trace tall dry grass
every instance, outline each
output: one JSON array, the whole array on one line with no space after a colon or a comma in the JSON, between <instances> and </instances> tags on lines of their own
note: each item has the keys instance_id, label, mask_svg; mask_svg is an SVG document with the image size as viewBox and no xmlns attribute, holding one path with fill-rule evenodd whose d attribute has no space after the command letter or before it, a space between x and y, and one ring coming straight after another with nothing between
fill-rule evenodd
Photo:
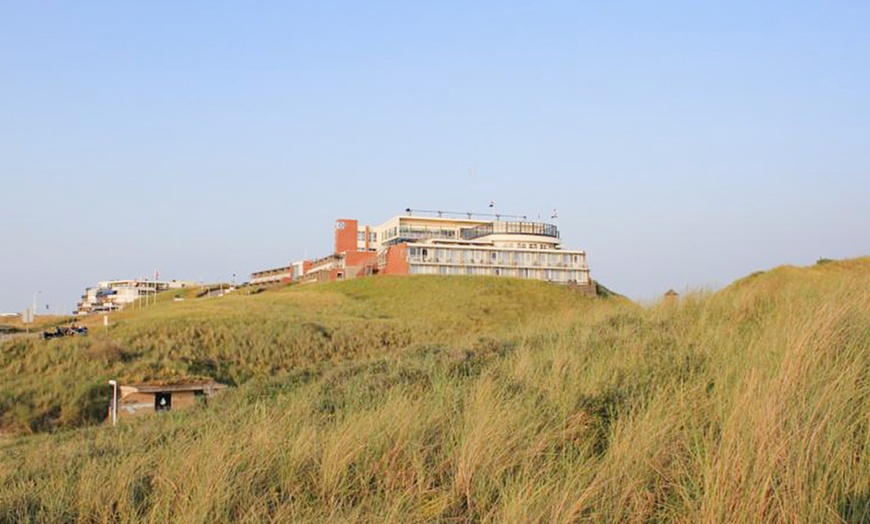
<instances>
[{"instance_id":1,"label":"tall dry grass","mask_svg":"<svg viewBox=\"0 0 870 524\"><path fill-rule=\"evenodd\" d=\"M493 318L476 332L449 336L421 329L427 336L397 348L361 349L341 358L325 358L318 369L256 374L210 406L110 427L95 427L19 438L0 446L0 521L237 522L860 522L870 519L869 372L870 358L870 260L861 260L802 269L784 268L747 278L716 294L702 294L645 308L613 301L556 303L554 321L513 309L519 321L503 327ZM381 300L378 289L354 283L346 293L341 286L312 290L311 308L355 308L355 322L364 314L412 323L420 308L407 296L409 317L402 317L402 301ZM289 292L269 297L279 303L294 301L299 323L313 321L306 300ZM455 310L433 313L438 330L451 323L468 328ZM388 286L421 285L433 294L443 282L413 279ZM478 281L482 292L510 301L510 289L485 290L488 282ZM480 313L480 301L471 299L472 312ZM337 319L317 316L320 326ZM373 301L375 308L362 307L359 301Z\"/></svg>"}]
</instances>

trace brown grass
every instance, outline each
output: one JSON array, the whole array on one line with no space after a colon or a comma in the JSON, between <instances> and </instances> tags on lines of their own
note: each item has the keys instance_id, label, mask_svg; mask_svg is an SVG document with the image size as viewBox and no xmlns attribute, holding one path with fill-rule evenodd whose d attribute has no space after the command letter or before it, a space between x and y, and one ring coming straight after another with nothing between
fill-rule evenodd
<instances>
[{"instance_id":1,"label":"brown grass","mask_svg":"<svg viewBox=\"0 0 870 524\"><path fill-rule=\"evenodd\" d=\"M263 522L864 522L870 513L870 260L803 269L783 268L745 279L718 293L690 295L676 304L641 308L625 302L583 300L555 293L547 303L547 288L515 290L473 280L474 292L447 287L441 296L433 296L444 281L414 278L258 294L291 320L268 328L289 355L235 339L219 327L205 332L206 320L194 306L154 312L147 323L116 327L138 357L115 365L137 369L137 360L171 357L135 337L199 341L175 347L179 355L211 354L220 359L252 354L250 368L260 370L271 357L300 362L314 354L315 363L256 373L211 405L110 427L92 427L17 438L0 445L0 521ZM259 308L240 299L208 304L212 318L232 323L238 307ZM50 359L21 352L5 366L20 365L25 373ZM535 314L522 307L492 308L509 300L535 304ZM514 320L508 326L482 312L484 307ZM63 349L104 352L114 359L111 347L99 351L65 342ZM431 310L412 291L417 285L431 296ZM379 338L350 334L369 325ZM154 326L163 322L179 334L175 339ZM220 345L238 343L236 353ZM552 307L551 318L536 314Z\"/></svg>"}]
</instances>

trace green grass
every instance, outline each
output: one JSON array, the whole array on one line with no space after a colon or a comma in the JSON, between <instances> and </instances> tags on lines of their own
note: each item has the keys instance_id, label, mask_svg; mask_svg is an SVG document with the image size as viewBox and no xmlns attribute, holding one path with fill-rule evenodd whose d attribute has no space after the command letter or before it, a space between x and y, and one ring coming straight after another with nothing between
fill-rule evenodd
<instances>
[{"instance_id":1,"label":"green grass","mask_svg":"<svg viewBox=\"0 0 870 524\"><path fill-rule=\"evenodd\" d=\"M0 366L5 428L20 435L0 442L0 521L237 522L516 522L639 521L724 522L863 522L870 512L870 258L798 268L785 267L750 276L717 293L684 296L677 302L642 308L619 298L590 299L550 285L503 279L378 278L333 284L284 288L255 295L159 303L115 320L107 332L80 340L18 342L2 346ZM101 417L78 412L66 390L78 388L78 404L106 402L108 377L152 378L195 375L217 376L238 386L208 406L124 423L115 428L96 424Z\"/></svg>"},{"instance_id":2,"label":"green grass","mask_svg":"<svg viewBox=\"0 0 870 524\"><path fill-rule=\"evenodd\" d=\"M543 321L566 321L594 302L567 290L540 283L481 278L441 279L437 278L378 278L326 285L289 287L258 294L233 293L221 298L192 299L193 289L185 300L177 303L171 293L161 296L158 303L111 314L108 329L102 325L102 316L96 316L89 322L90 336L47 341L21 338L0 347L0 430L19 433L74 427L101 421L105 414L106 381L113 377L125 381L164 380L189 377L209 377L231 385L240 385L253 378L276 377L298 372L317 373L338 363L428 347L473 348L490 340L507 338Z\"/></svg>"}]
</instances>

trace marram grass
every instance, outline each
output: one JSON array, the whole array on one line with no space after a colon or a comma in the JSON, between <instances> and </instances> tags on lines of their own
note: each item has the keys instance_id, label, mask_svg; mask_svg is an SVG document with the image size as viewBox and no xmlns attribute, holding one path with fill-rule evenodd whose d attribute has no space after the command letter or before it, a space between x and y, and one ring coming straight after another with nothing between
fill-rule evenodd
<instances>
[{"instance_id":1,"label":"marram grass","mask_svg":"<svg viewBox=\"0 0 870 524\"><path fill-rule=\"evenodd\" d=\"M282 289L256 295L160 303L118 320L108 331L85 340L6 343L1 354L4 429L17 435L0 440L0 522L194 522L864 522L870 517L870 262L864 259L803 268L782 268L743 279L722 291L643 308L625 301L584 298L551 286L501 279L394 278ZM106 427L100 415L74 407L105 402L105 379L122 375L136 377L214 375L237 386L209 405Z\"/></svg>"}]
</instances>

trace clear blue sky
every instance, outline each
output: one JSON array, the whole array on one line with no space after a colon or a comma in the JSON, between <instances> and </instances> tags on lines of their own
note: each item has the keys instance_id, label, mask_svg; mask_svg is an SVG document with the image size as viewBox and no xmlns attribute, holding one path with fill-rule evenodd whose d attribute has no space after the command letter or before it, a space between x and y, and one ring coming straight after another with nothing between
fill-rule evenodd
<instances>
[{"instance_id":1,"label":"clear blue sky","mask_svg":"<svg viewBox=\"0 0 870 524\"><path fill-rule=\"evenodd\" d=\"M375 225L407 208L484 211L493 199L501 212L547 217L557 207L565 247L586 250L594 277L635 299L652 299L668 289L718 288L755 270L870 254L870 3L857 1L781 2L411 2L33 2L0 3L0 311L21 311L38 291L39 308L71 310L85 287L104 279L153 276L212 281L329 253L334 217L355 218Z\"/></svg>"}]
</instances>

